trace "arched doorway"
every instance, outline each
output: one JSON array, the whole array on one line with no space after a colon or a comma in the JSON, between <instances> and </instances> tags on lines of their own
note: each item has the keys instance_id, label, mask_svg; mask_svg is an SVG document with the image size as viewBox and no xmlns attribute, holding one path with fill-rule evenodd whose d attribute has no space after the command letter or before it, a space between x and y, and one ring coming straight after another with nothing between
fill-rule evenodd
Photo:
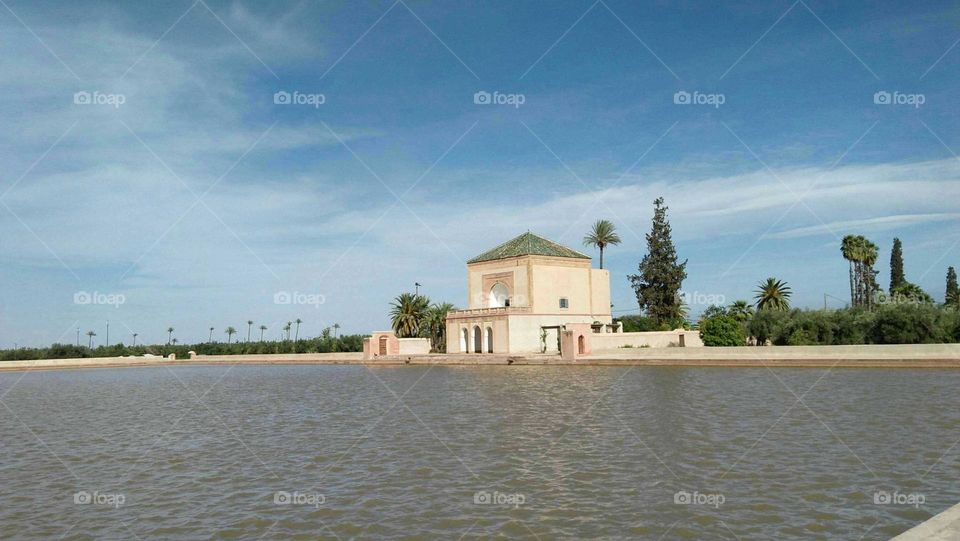
<instances>
[{"instance_id":1,"label":"arched doorway","mask_svg":"<svg viewBox=\"0 0 960 541\"><path fill-rule=\"evenodd\" d=\"M488 307L493 308L497 308L504 307L509 305L509 290L506 285L500 282L496 282L492 287L489 294Z\"/></svg>"},{"instance_id":2,"label":"arched doorway","mask_svg":"<svg viewBox=\"0 0 960 541\"><path fill-rule=\"evenodd\" d=\"M483 351L482 332L480 326L475 326L473 331L474 335L473 340L473 352L478 353L482 353Z\"/></svg>"},{"instance_id":3,"label":"arched doorway","mask_svg":"<svg viewBox=\"0 0 960 541\"><path fill-rule=\"evenodd\" d=\"M387 350L388 338L385 336L381 336L379 339L379 355L383 356L387 354Z\"/></svg>"},{"instance_id":4,"label":"arched doorway","mask_svg":"<svg viewBox=\"0 0 960 541\"><path fill-rule=\"evenodd\" d=\"M469 332L467 328L463 328L460 334L460 351L468 354L469 350L468 346L469 344L469 335L468 337Z\"/></svg>"},{"instance_id":5,"label":"arched doorway","mask_svg":"<svg viewBox=\"0 0 960 541\"><path fill-rule=\"evenodd\" d=\"M493 331L491 327L486 327L486 349L487 353L493 353Z\"/></svg>"},{"instance_id":6,"label":"arched doorway","mask_svg":"<svg viewBox=\"0 0 960 541\"><path fill-rule=\"evenodd\" d=\"M584 335L580 334L578 338L578 354L583 355L585 354L586 347L585 346L585 339Z\"/></svg>"}]
</instances>

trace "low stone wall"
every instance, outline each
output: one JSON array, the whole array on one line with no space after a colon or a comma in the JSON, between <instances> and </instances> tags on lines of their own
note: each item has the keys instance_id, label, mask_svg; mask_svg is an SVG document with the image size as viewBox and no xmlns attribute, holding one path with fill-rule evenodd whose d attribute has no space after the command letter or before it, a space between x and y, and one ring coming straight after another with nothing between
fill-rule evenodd
<instances>
[{"instance_id":1,"label":"low stone wall","mask_svg":"<svg viewBox=\"0 0 960 541\"><path fill-rule=\"evenodd\" d=\"M420 355L429 354L431 349L429 339L425 338L399 338L399 355Z\"/></svg>"},{"instance_id":2,"label":"low stone wall","mask_svg":"<svg viewBox=\"0 0 960 541\"><path fill-rule=\"evenodd\" d=\"M680 345L682 335L684 347L703 347L703 343L699 336L699 331L677 330L672 331L652 332L602 333L590 334L593 353L613 352L625 349L640 348L663 348Z\"/></svg>"},{"instance_id":3,"label":"low stone wall","mask_svg":"<svg viewBox=\"0 0 960 541\"><path fill-rule=\"evenodd\" d=\"M957 504L923 523L893 538L891 541L954 541L960 538L960 504Z\"/></svg>"},{"instance_id":4,"label":"low stone wall","mask_svg":"<svg viewBox=\"0 0 960 541\"><path fill-rule=\"evenodd\" d=\"M160 357L129 357L0 361L0 370L45 370L203 364L353 364L380 365L414 364L427 365L562 365L748 367L920 368L960 368L960 344L926 344L919 345L802 346L653 348L628 348L607 352L599 352L573 360L564 360L558 355L518 354L424 354L390 355L364 361L362 353L331 353L198 356L186 359L171 359Z\"/></svg>"}]
</instances>

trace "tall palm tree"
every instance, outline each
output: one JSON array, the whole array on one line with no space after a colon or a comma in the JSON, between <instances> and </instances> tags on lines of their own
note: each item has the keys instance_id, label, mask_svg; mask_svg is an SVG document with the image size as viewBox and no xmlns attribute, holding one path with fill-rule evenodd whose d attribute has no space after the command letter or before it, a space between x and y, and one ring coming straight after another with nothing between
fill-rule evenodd
<instances>
[{"instance_id":1,"label":"tall palm tree","mask_svg":"<svg viewBox=\"0 0 960 541\"><path fill-rule=\"evenodd\" d=\"M421 327L429 305L429 299L426 297L409 293L403 293L397 297L391 305L391 319L392 327L398 337L403 338L417 337L420 333Z\"/></svg>"},{"instance_id":2,"label":"tall palm tree","mask_svg":"<svg viewBox=\"0 0 960 541\"><path fill-rule=\"evenodd\" d=\"M208 342L211 342L212 344L212 337L214 329L214 328L212 325L209 329L209 335Z\"/></svg>"},{"instance_id":3,"label":"tall palm tree","mask_svg":"<svg viewBox=\"0 0 960 541\"><path fill-rule=\"evenodd\" d=\"M289 337L290 331L292 327L292 322L288 321L284 327L283 326L283 330L285 333L285 340L289 340Z\"/></svg>"},{"instance_id":4,"label":"tall palm tree","mask_svg":"<svg viewBox=\"0 0 960 541\"><path fill-rule=\"evenodd\" d=\"M232 343L231 342L232 335L237 333L235 332L237 332L235 328L229 325L225 331L226 334L228 334L228 344Z\"/></svg>"},{"instance_id":5,"label":"tall palm tree","mask_svg":"<svg viewBox=\"0 0 960 541\"><path fill-rule=\"evenodd\" d=\"M341 327L339 323L335 323L333 325L334 333L334 337L336 340L339 328Z\"/></svg>"},{"instance_id":6,"label":"tall palm tree","mask_svg":"<svg viewBox=\"0 0 960 541\"><path fill-rule=\"evenodd\" d=\"M855 307L865 307L870 308L874 303L874 299L878 289L876 281L876 272L873 267L878 257L878 247L873 243L861 235L846 235L841 241L841 251L843 256L849 263L849 272L851 295L851 305Z\"/></svg>"},{"instance_id":7,"label":"tall palm tree","mask_svg":"<svg viewBox=\"0 0 960 541\"><path fill-rule=\"evenodd\" d=\"M858 266L860 259L860 254L857 237L853 235L847 235L842 239L841 246L841 252L845 260L848 261L849 282L852 306L858 306L859 299L857 294L858 288Z\"/></svg>"},{"instance_id":8,"label":"tall palm tree","mask_svg":"<svg viewBox=\"0 0 960 541\"><path fill-rule=\"evenodd\" d=\"M294 340L295 342L298 341L299 330L300 324L301 326L302 321L299 317L295 320L296 326L296 328Z\"/></svg>"},{"instance_id":9,"label":"tall palm tree","mask_svg":"<svg viewBox=\"0 0 960 541\"><path fill-rule=\"evenodd\" d=\"M92 341L93 337L97 336L95 332L91 330L86 332L86 334L89 338L88 343L88 348L92 348Z\"/></svg>"},{"instance_id":10,"label":"tall palm tree","mask_svg":"<svg viewBox=\"0 0 960 541\"><path fill-rule=\"evenodd\" d=\"M783 310L789 309L789 299L792 293L791 288L784 282L772 277L763 282L759 283L755 292L756 306L758 310L766 309Z\"/></svg>"},{"instance_id":11,"label":"tall palm tree","mask_svg":"<svg viewBox=\"0 0 960 541\"><path fill-rule=\"evenodd\" d=\"M167 345L169 345L171 341L172 337L172 331L173 333L175 329L171 326L170 328L169 326L167 330L168 334L168 340Z\"/></svg>"},{"instance_id":12,"label":"tall palm tree","mask_svg":"<svg viewBox=\"0 0 960 541\"><path fill-rule=\"evenodd\" d=\"M137 346L136 345L136 340L138 336L138 333L132 333L133 341L133 347Z\"/></svg>"},{"instance_id":13,"label":"tall palm tree","mask_svg":"<svg viewBox=\"0 0 960 541\"><path fill-rule=\"evenodd\" d=\"M265 331L266 329L267 331L267 326L265 325L261 325L259 328L261 332L260 335L260 342L264 341L263 340L263 335Z\"/></svg>"},{"instance_id":14,"label":"tall palm tree","mask_svg":"<svg viewBox=\"0 0 960 541\"><path fill-rule=\"evenodd\" d=\"M749 320L753 316L754 312L753 306L751 306L746 300L737 300L728 307L727 313L735 319L742 322Z\"/></svg>"},{"instance_id":15,"label":"tall palm tree","mask_svg":"<svg viewBox=\"0 0 960 541\"><path fill-rule=\"evenodd\" d=\"M247 341L249 344L250 340L250 336L253 322L252 320L249 320L247 321L248 327Z\"/></svg>"},{"instance_id":16,"label":"tall palm tree","mask_svg":"<svg viewBox=\"0 0 960 541\"><path fill-rule=\"evenodd\" d=\"M609 245L619 245L622 241L616 232L615 227L609 220L597 220L593 225L589 233L584 237L583 242L585 246L593 246L599 248L600 254L600 269L603 269L603 257L605 247Z\"/></svg>"}]
</instances>

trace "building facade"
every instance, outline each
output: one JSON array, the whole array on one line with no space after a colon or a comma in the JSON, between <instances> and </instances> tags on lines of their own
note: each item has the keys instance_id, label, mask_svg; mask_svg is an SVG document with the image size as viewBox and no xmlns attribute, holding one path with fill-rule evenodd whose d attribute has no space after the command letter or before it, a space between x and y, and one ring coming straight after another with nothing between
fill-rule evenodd
<instances>
[{"instance_id":1,"label":"building facade","mask_svg":"<svg viewBox=\"0 0 960 541\"><path fill-rule=\"evenodd\" d=\"M582 354L588 353L590 333L613 332L610 301L610 278L607 270L593 268L589 256L528 232L473 258L467 262L468 309L449 312L446 321L447 353L559 353L562 334L565 330L578 333L574 338Z\"/></svg>"}]
</instances>

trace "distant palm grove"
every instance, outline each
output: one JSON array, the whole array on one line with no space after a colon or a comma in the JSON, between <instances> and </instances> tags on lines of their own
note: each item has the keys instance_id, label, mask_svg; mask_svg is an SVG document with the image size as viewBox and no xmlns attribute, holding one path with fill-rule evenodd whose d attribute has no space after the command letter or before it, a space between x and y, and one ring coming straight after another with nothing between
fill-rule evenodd
<instances>
[{"instance_id":1,"label":"distant palm grove","mask_svg":"<svg viewBox=\"0 0 960 541\"><path fill-rule=\"evenodd\" d=\"M193 344L180 344L174 336L175 330L172 326L166 329L167 345L126 345L122 343L92 347L92 340L97 334L91 330L86 333L89 339L88 344L54 344L48 347L0 350L0 361L18 360L106 357L154 355L166 356L172 353L178 358L187 358L190 350L202 355L264 354L351 352L362 351L363 335L338 335L339 324L323 329L320 336L311 338L290 337L290 330L295 325L298 333L301 319L285 324L282 339L277 341L263 341L263 331L268 329L261 324L259 337L253 333L253 321L248 321L244 333L247 339L233 338L240 332L233 327L226 327L223 332L227 342L213 342L214 327L209 330L209 341ZM135 342L137 334L131 335Z\"/></svg>"}]
</instances>

